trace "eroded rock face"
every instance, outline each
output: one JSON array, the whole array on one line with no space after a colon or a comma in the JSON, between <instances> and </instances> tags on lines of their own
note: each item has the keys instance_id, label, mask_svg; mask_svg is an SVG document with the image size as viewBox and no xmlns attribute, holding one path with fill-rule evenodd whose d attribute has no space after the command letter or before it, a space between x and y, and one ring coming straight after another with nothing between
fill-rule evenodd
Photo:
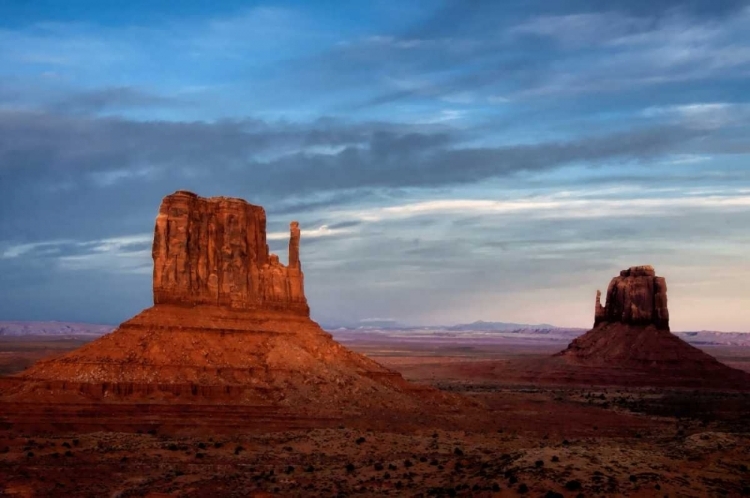
<instances>
[{"instance_id":1,"label":"eroded rock face","mask_svg":"<svg viewBox=\"0 0 750 498\"><path fill-rule=\"evenodd\" d=\"M665 278L656 276L654 268L650 266L636 266L620 272L620 276L612 279L607 290L606 305L601 306L601 292L597 291L595 307L595 326L601 323L620 323L632 325L654 325L658 328L669 330L669 316L667 306L667 288Z\"/></svg>"},{"instance_id":2,"label":"eroded rock face","mask_svg":"<svg viewBox=\"0 0 750 498\"><path fill-rule=\"evenodd\" d=\"M164 198L156 220L153 248L154 271L153 276L154 304L197 305L201 304L218 305L238 309L274 309L309 315L309 310L304 293L303 276L299 259L300 229L295 221L291 228L289 266L283 266L276 255L270 254L266 240L266 217L264 209L240 199L223 197L203 198L186 191L179 191Z\"/></svg>"}]
</instances>

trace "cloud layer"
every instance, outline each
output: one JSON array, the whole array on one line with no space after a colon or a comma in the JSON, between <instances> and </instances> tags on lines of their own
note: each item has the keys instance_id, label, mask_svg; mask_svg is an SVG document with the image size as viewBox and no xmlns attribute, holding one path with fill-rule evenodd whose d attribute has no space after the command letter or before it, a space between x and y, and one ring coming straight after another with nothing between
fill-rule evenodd
<instances>
[{"instance_id":1,"label":"cloud layer","mask_svg":"<svg viewBox=\"0 0 750 498\"><path fill-rule=\"evenodd\" d=\"M302 254L313 313L324 322L339 323L375 316L413 323L453 323L478 319L585 326L590 322L592 295L622 267L649 262L668 278L674 328L746 329L750 319L747 294L750 197L750 106L746 90L750 77L750 8L746 2L594 2L578 0L551 5L547 2L452 2L405 5L391 1L355 8L342 2L331 9L266 5L246 10L203 6L193 15L145 9L100 11L72 6L64 12L33 13L17 7L0 8L0 136L0 318L118 322L150 303L150 235L160 198L180 188L207 195L235 195L267 207L271 248L284 254L288 220L302 221Z\"/></svg>"}]
</instances>

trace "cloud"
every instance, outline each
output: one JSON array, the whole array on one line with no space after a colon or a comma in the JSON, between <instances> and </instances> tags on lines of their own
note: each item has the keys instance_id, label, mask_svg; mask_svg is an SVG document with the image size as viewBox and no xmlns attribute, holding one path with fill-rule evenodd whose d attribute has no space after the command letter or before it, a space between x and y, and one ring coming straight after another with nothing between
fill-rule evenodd
<instances>
[{"instance_id":1,"label":"cloud","mask_svg":"<svg viewBox=\"0 0 750 498\"><path fill-rule=\"evenodd\" d=\"M110 118L91 119L43 113L0 111L0 160L2 175L12 175L17 187L22 180L59 185L62 181L109 186L127 179L151 181L170 178L201 178L201 184L243 180L254 192L281 195L373 187L431 187L472 182L519 172L549 170L568 163L624 159L640 159L670 152L678 152L695 139L703 136L700 132L679 126L648 128L566 141L492 147L460 146L460 132L439 132L400 125L374 124L349 127L346 123L300 125L248 120L211 123L141 122ZM340 152L310 152L305 149L311 145L341 146Z\"/></svg>"},{"instance_id":2,"label":"cloud","mask_svg":"<svg viewBox=\"0 0 750 498\"><path fill-rule=\"evenodd\" d=\"M0 255L0 259L13 259L22 258L28 261L38 259L51 261L52 265L63 270L93 270L110 273L152 273L151 252L152 234L138 234L94 240L77 241L71 240L56 240L24 244L8 245Z\"/></svg>"},{"instance_id":3,"label":"cloud","mask_svg":"<svg viewBox=\"0 0 750 498\"><path fill-rule=\"evenodd\" d=\"M736 212L745 212L750 210L750 195L743 191L727 193L720 195L708 195L702 191L695 193L688 191L681 191L679 196L652 198L638 197L639 191L630 191L628 196L616 198L588 198L588 192L569 193L504 201L480 199L455 199L433 200L345 213L350 216L356 216L365 221L374 222L397 218L410 218L418 216L432 216L438 213L467 215L474 214L516 216L543 219L584 219L623 217L666 216L693 211Z\"/></svg>"},{"instance_id":4,"label":"cloud","mask_svg":"<svg viewBox=\"0 0 750 498\"><path fill-rule=\"evenodd\" d=\"M323 237L329 237L349 233L352 231L347 229L356 225L348 224L342 227L340 223L338 227L330 227L327 225L323 225L313 228L305 228L303 231L304 237L313 239ZM274 240L289 240L289 232L272 232L267 234L267 240L273 241Z\"/></svg>"},{"instance_id":5,"label":"cloud","mask_svg":"<svg viewBox=\"0 0 750 498\"><path fill-rule=\"evenodd\" d=\"M707 294L722 300L740 294L750 274L746 261L748 198L750 183L746 81L750 72L747 2L615 0L604 5L594 0L479 2L448 1L437 5L372 4L330 15L330 8L313 4L285 9L211 10L198 16L139 13L138 23L97 23L96 11L81 13L79 23L18 22L0 30L0 290L0 315L115 321L150 303L150 231L161 197L178 189L244 198L267 209L270 248L284 255L290 219L300 220L308 296L314 313L336 319L381 316L424 322L494 319L588 325L592 292L625 265L652 263L667 276L675 293L674 316L690 316L690 323L745 324L749 316L712 309L699 316L681 304Z\"/></svg>"},{"instance_id":6,"label":"cloud","mask_svg":"<svg viewBox=\"0 0 750 498\"><path fill-rule=\"evenodd\" d=\"M137 88L126 86L110 87L71 94L52 104L51 109L62 112L73 112L94 113L104 111L144 108L184 106L190 103L177 98L158 95Z\"/></svg>"}]
</instances>

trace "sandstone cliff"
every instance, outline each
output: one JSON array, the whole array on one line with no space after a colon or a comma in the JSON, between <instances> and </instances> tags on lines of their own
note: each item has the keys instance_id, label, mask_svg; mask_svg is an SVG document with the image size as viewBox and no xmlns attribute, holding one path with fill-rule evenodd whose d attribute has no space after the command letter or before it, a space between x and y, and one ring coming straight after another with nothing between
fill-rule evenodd
<instances>
[{"instance_id":1,"label":"sandstone cliff","mask_svg":"<svg viewBox=\"0 0 750 498\"><path fill-rule=\"evenodd\" d=\"M662 277L657 277L654 268L650 266L636 266L620 272L620 276L612 278L607 291L606 306L602 306L600 300L601 292L597 291L595 310L595 326L601 323L620 323L634 325L653 325L661 329L669 330L669 315L667 307L667 291L666 280Z\"/></svg>"},{"instance_id":2,"label":"sandstone cliff","mask_svg":"<svg viewBox=\"0 0 750 498\"><path fill-rule=\"evenodd\" d=\"M276 255L270 254L266 240L266 214L262 207L252 205L241 199L227 198L202 198L190 192L179 191L164 198L156 220L152 255L154 261L153 282L154 304L219 305L237 309L276 309L298 314L309 315L309 310L304 293L303 276L299 259L300 232L298 223L293 222L291 228L289 266L283 266Z\"/></svg>"},{"instance_id":3,"label":"sandstone cliff","mask_svg":"<svg viewBox=\"0 0 750 498\"><path fill-rule=\"evenodd\" d=\"M266 244L266 216L263 209L236 198L202 198L190 192L179 191L164 198L156 220L153 249L154 268L153 277L154 306L121 324L116 331L63 356L39 362L18 376L12 396L25 400L41 396L46 400L93 399L100 401L162 402L176 399L196 403L236 403L308 417L313 413L373 413L385 410L394 414L439 413L441 406L462 406L468 403L465 399L405 381L399 374L338 344L309 317L300 258L301 231L297 221L290 224L289 265L283 265Z\"/></svg>"}]
</instances>

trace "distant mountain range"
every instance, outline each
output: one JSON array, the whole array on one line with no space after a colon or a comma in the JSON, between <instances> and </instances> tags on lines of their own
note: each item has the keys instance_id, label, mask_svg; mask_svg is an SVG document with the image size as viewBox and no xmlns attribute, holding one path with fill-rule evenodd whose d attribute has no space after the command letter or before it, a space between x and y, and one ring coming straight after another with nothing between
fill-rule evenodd
<instances>
[{"instance_id":1,"label":"distant mountain range","mask_svg":"<svg viewBox=\"0 0 750 498\"><path fill-rule=\"evenodd\" d=\"M114 330L116 326L108 325L66 322L48 321L0 321L0 336L28 336L32 335L47 336L65 336L69 335L98 337Z\"/></svg>"},{"instance_id":2,"label":"distant mountain range","mask_svg":"<svg viewBox=\"0 0 750 498\"><path fill-rule=\"evenodd\" d=\"M488 322L479 320L468 324L462 324L446 327L447 330L458 331L502 331L525 330L541 330L558 329L562 328L549 324L525 324L502 322Z\"/></svg>"},{"instance_id":3,"label":"distant mountain range","mask_svg":"<svg viewBox=\"0 0 750 498\"><path fill-rule=\"evenodd\" d=\"M384 330L433 330L466 331L504 331L523 330L562 329L550 324L525 324L505 322L498 322L476 321L471 323L448 326L444 325L433 325L429 326L421 325L407 325L400 323L395 320L381 319L369 319L351 323L324 323L323 327L328 330L344 329L351 330L369 330L373 329Z\"/></svg>"},{"instance_id":4,"label":"distant mountain range","mask_svg":"<svg viewBox=\"0 0 750 498\"><path fill-rule=\"evenodd\" d=\"M499 322L476 321L472 323L449 326L407 326L391 320L367 320L356 324L346 325L324 325L336 338L345 342L365 340L381 341L400 340L406 341L419 340L438 340L442 342L482 342L486 343L519 342L537 343L541 342L566 344L574 338L584 333L588 329L556 327L550 324L527 324ZM0 336L58 336L89 336L93 338L103 335L115 329L114 325L48 321L0 321ZM750 346L750 333L706 331L694 331L690 332L676 332L675 335L696 346L705 345Z\"/></svg>"}]
</instances>

